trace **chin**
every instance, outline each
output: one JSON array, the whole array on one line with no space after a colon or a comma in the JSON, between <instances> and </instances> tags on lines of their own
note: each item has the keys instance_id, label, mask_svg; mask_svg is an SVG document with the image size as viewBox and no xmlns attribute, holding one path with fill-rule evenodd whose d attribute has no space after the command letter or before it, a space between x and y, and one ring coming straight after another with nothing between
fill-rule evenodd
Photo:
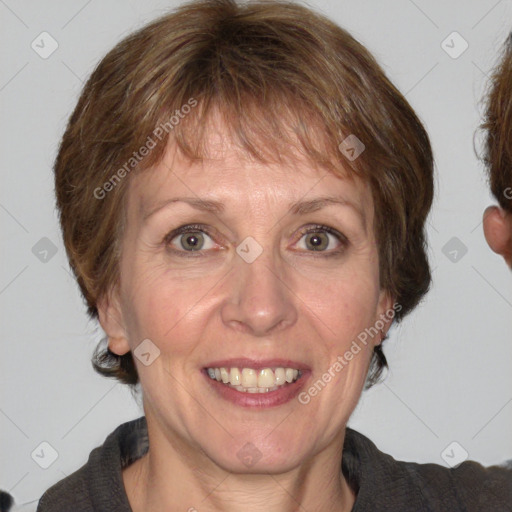
<instances>
[{"instance_id":1,"label":"chin","mask_svg":"<svg viewBox=\"0 0 512 512\"><path fill-rule=\"evenodd\" d=\"M236 434L232 431L233 437L225 436L221 443L217 442L213 445L210 438L209 446L203 444L202 449L216 465L229 472L240 474L246 473L251 474L265 473L270 474L279 474L287 472L300 465L306 459L310 449L307 445L312 439L310 434L304 438L291 439L290 432L273 432L269 434L268 427L265 433L256 434L255 431L240 429L240 433Z\"/></svg>"}]
</instances>

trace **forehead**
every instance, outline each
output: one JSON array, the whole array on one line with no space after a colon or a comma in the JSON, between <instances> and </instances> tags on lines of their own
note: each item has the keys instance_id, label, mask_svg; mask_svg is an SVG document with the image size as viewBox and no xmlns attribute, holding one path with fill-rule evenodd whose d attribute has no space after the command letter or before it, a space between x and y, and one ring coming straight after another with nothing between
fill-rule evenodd
<instances>
[{"instance_id":1,"label":"forehead","mask_svg":"<svg viewBox=\"0 0 512 512\"><path fill-rule=\"evenodd\" d=\"M295 146L288 144L272 162L257 160L234 143L227 126L214 117L210 119L205 138L206 157L192 161L184 155L170 137L161 161L154 166L131 176L128 194L128 206L132 213L136 211L139 218L143 219L162 206L179 198L186 197L206 207L210 204L215 214L218 210L237 209L247 212L252 210L256 211L266 208L279 211L296 207L306 214L308 208L314 212L316 199L327 196L353 207L366 225L374 208L369 186L352 172L339 166L339 172L325 169L316 164ZM320 207L317 201L316 208Z\"/></svg>"},{"instance_id":2,"label":"forehead","mask_svg":"<svg viewBox=\"0 0 512 512\"><path fill-rule=\"evenodd\" d=\"M327 204L344 203L354 208L365 222L373 206L369 187L353 174L337 175L330 171L313 166L311 162L305 159L298 159L292 163L282 164L257 162L235 150L226 151L223 155L197 162L192 162L170 149L159 164L134 176L130 186L128 203L131 209L136 209L139 215L144 218L168 203L184 198L189 198L187 202L203 210L220 213L230 208L240 208L245 211L256 210L263 208L282 209L293 209L293 213L307 213Z\"/></svg>"}]
</instances>

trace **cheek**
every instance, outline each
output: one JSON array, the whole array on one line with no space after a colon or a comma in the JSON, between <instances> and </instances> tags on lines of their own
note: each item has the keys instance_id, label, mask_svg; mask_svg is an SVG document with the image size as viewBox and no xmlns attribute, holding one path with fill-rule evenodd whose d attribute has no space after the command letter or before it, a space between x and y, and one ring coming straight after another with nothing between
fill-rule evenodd
<instances>
[{"instance_id":1,"label":"cheek","mask_svg":"<svg viewBox=\"0 0 512 512\"><path fill-rule=\"evenodd\" d=\"M174 286L170 286L163 273L156 269L151 269L142 271L140 266L132 265L132 271L124 274L125 278L123 282L123 317L131 346L140 337L151 339L155 341L161 339L162 332L168 331L184 314L185 303L182 299L182 293Z\"/></svg>"},{"instance_id":2,"label":"cheek","mask_svg":"<svg viewBox=\"0 0 512 512\"><path fill-rule=\"evenodd\" d=\"M132 349L143 339L148 338L156 344L164 354L171 352L173 356L189 353L201 338L201 333L204 329L205 310L208 306L208 299L205 294L209 287L205 287L204 280L194 282L180 277L163 268L156 267L142 272L133 272L131 280L127 286L125 292L126 300L123 308L126 327L130 345Z\"/></svg>"},{"instance_id":3,"label":"cheek","mask_svg":"<svg viewBox=\"0 0 512 512\"><path fill-rule=\"evenodd\" d=\"M325 279L321 282L314 283L310 281L304 284L300 297L306 306L305 310L310 309L324 325L327 331L329 339L335 339L334 343L338 344L351 340L375 321L380 293L377 280L373 279L371 273L364 274L355 272L337 276L329 280Z\"/></svg>"}]
</instances>

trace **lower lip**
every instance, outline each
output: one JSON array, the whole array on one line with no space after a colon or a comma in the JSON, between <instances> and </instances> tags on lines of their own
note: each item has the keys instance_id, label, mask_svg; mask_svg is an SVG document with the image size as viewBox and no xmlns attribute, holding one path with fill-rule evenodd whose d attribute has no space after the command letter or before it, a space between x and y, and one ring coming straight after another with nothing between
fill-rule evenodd
<instances>
[{"instance_id":1,"label":"lower lip","mask_svg":"<svg viewBox=\"0 0 512 512\"><path fill-rule=\"evenodd\" d=\"M294 399L305 385L306 380L309 375L309 371L302 370L302 376L294 382L283 386L276 390L265 393L252 393L239 391L232 387L212 379L204 368L203 372L211 387L224 399L242 407L267 408L282 405Z\"/></svg>"}]
</instances>

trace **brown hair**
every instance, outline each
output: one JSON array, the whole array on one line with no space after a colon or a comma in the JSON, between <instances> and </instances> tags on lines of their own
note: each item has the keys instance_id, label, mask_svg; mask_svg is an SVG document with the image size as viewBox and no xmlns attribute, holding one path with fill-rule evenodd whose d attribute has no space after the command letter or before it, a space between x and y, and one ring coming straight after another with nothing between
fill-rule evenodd
<instances>
[{"instance_id":1,"label":"brown hair","mask_svg":"<svg viewBox=\"0 0 512 512\"><path fill-rule=\"evenodd\" d=\"M389 292L399 305L395 312L397 322L414 308L429 288L431 276L426 251L424 224L433 198L433 160L429 138L414 111L388 79L369 52L348 33L324 17L296 3L281 1L255 1L238 5L234 0L198 0L183 5L124 39L103 58L87 82L65 132L55 164L56 192L62 230L68 256L92 317L97 317L97 302L118 280L119 241L122 234L122 210L129 172L146 169L160 161L170 136L186 157L200 159L206 156L205 134L208 127L207 116L216 108L222 114L231 136L244 151L263 162L279 161L294 147L313 162L332 171L358 174L371 188L375 211L375 232L378 245L381 287ZM120 357L99 346L92 362L97 371L131 385L139 382L131 352ZM364 144L365 149L356 160L338 147L351 134ZM373 356L368 382L374 383L387 363L380 345ZM151 149L138 162L144 146Z\"/></svg>"},{"instance_id":2,"label":"brown hair","mask_svg":"<svg viewBox=\"0 0 512 512\"><path fill-rule=\"evenodd\" d=\"M512 213L512 32L508 37L503 48L499 63L495 68L491 76L489 90L486 100L486 110L484 116L484 121L480 127L486 131L483 159L487 169L491 191L500 205L504 210Z\"/></svg>"}]
</instances>

